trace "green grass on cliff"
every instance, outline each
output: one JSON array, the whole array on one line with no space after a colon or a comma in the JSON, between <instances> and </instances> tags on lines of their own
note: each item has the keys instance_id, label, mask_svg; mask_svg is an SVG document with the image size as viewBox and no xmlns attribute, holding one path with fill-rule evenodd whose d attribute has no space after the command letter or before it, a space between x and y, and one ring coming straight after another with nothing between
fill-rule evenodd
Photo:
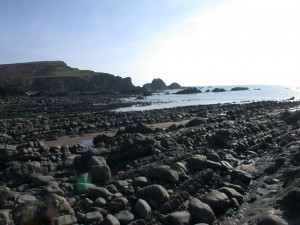
<instances>
[{"instance_id":1,"label":"green grass on cliff","mask_svg":"<svg viewBox=\"0 0 300 225\"><path fill-rule=\"evenodd\" d=\"M38 62L32 62L24 63L8 64L0 65L0 82L5 83L15 82L17 81L37 78L54 77L74 77L87 78L91 76L96 74L92 71L75 69L67 66L64 62L58 61L42 61Z\"/></svg>"}]
</instances>

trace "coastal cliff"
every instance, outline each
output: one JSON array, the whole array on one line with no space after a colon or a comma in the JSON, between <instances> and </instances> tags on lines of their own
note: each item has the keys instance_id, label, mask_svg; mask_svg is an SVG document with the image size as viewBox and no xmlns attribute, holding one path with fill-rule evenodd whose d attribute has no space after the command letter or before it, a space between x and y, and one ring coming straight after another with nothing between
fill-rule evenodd
<instances>
[{"instance_id":1,"label":"coastal cliff","mask_svg":"<svg viewBox=\"0 0 300 225\"><path fill-rule=\"evenodd\" d=\"M125 78L106 73L100 73L88 70L81 70L69 67L66 63L59 61L43 61L39 62L22 63L1 65L0 66L0 89L8 91L24 92L31 91L117 91L133 90L136 89L129 77Z\"/></svg>"}]
</instances>

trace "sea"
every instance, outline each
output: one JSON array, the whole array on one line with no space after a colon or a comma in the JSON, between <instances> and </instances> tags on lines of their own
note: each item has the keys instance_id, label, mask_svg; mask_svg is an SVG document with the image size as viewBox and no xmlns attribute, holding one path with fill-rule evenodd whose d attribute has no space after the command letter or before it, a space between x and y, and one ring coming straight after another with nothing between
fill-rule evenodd
<instances>
[{"instance_id":1,"label":"sea","mask_svg":"<svg viewBox=\"0 0 300 225\"><path fill-rule=\"evenodd\" d=\"M196 87L203 92L202 93L192 94L175 94L178 90L167 90L155 93L150 96L144 96L140 99L135 98L137 97L125 98L121 101L134 103L131 107L119 108L113 111L120 112L139 111L160 109L177 107L186 106L198 105L221 104L229 103L234 104L241 104L260 101L274 100L277 101L296 100L300 100L300 86L282 86L260 85L227 85L225 86L206 86ZM248 87L250 90L238 91L230 91L234 87ZM225 92L206 92L206 90L212 90L215 88L222 88L226 90ZM149 105L145 105L145 103L150 103Z\"/></svg>"}]
</instances>

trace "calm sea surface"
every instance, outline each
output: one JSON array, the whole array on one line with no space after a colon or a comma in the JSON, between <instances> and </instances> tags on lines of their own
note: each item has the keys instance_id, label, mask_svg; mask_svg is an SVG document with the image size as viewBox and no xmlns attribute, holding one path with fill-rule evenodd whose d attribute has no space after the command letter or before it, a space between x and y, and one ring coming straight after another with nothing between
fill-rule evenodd
<instances>
[{"instance_id":1,"label":"calm sea surface","mask_svg":"<svg viewBox=\"0 0 300 225\"><path fill-rule=\"evenodd\" d=\"M202 105L222 103L241 103L257 101L270 100L286 100L294 96L296 101L300 99L300 87L284 86L275 86L255 85L235 86L211 86L197 87L204 93L177 95L178 94L173 94L179 90L172 90L164 91L145 97L141 100L137 100L134 98L128 98L123 100L136 103L133 107L120 108L114 111L138 111L158 109L169 108L183 106L198 105ZM207 89L212 90L217 87L218 88L224 88L227 92L212 93L214 92L205 92ZM250 89L246 91L230 91L232 87L247 87ZM141 105L146 102L150 102L152 105L142 106Z\"/></svg>"}]
</instances>

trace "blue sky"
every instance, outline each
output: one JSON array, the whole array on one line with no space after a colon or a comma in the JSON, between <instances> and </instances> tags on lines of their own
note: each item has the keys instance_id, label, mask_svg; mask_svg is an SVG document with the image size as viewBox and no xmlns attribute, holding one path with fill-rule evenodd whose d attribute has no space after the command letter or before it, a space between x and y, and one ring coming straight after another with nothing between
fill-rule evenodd
<instances>
[{"instance_id":1,"label":"blue sky","mask_svg":"<svg viewBox=\"0 0 300 225\"><path fill-rule=\"evenodd\" d=\"M110 73L124 77L131 76L135 85L141 85L155 78L160 77L168 84L174 81L184 85L243 84L296 84L300 71L300 3L296 0L165 0L12 0L0 0L0 64L47 60L62 60L72 67Z\"/></svg>"}]
</instances>

